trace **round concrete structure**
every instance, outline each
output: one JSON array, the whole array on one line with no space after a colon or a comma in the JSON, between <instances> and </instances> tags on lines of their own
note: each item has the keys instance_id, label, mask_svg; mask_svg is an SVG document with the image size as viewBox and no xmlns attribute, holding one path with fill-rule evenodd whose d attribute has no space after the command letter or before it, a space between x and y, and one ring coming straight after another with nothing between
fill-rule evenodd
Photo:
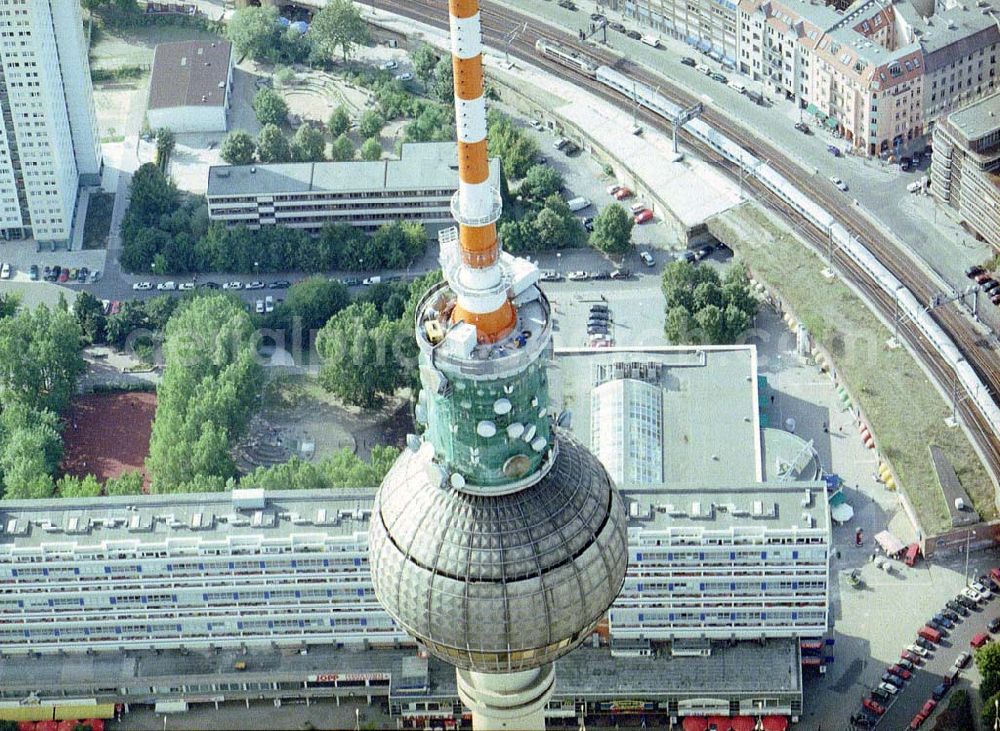
<instances>
[{"instance_id":1,"label":"round concrete structure","mask_svg":"<svg viewBox=\"0 0 1000 731\"><path fill-rule=\"evenodd\" d=\"M378 492L371 521L369 559L376 595L391 616L435 655L460 669L482 673L509 673L538 668L569 652L589 635L622 588L627 564L626 515L622 501L599 460L566 433L558 432L558 453L549 472L529 488L506 494L470 494L448 484L430 458L432 450L406 451L395 463Z\"/></svg>"}]
</instances>

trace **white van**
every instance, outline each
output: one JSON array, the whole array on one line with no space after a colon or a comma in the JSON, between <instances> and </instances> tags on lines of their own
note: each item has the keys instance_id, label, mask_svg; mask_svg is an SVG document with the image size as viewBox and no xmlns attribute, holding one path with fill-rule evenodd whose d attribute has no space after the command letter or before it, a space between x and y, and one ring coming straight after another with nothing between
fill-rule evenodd
<instances>
[{"instance_id":1,"label":"white van","mask_svg":"<svg viewBox=\"0 0 1000 731\"><path fill-rule=\"evenodd\" d=\"M651 35L642 35L641 41L645 44L655 48L660 48L661 44L660 40L656 37Z\"/></svg>"},{"instance_id":2,"label":"white van","mask_svg":"<svg viewBox=\"0 0 1000 731\"><path fill-rule=\"evenodd\" d=\"M576 212L585 209L591 205L591 201L584 197L577 197L567 201L567 205L572 212Z\"/></svg>"},{"instance_id":3,"label":"white van","mask_svg":"<svg viewBox=\"0 0 1000 731\"><path fill-rule=\"evenodd\" d=\"M741 82L737 80L731 80L728 82L728 86L737 92L741 94L745 93L746 89L745 85Z\"/></svg>"},{"instance_id":4,"label":"white van","mask_svg":"<svg viewBox=\"0 0 1000 731\"><path fill-rule=\"evenodd\" d=\"M11 278L12 272L11 267L9 263L5 263L2 265L2 269L0 269L0 278L5 280Z\"/></svg>"}]
</instances>

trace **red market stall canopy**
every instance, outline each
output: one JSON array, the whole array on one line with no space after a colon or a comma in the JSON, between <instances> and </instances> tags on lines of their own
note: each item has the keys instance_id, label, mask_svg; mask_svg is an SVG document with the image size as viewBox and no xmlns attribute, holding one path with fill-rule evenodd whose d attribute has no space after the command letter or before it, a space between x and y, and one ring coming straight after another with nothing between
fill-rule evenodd
<instances>
[{"instance_id":1,"label":"red market stall canopy","mask_svg":"<svg viewBox=\"0 0 1000 731\"><path fill-rule=\"evenodd\" d=\"M716 731L730 731L731 725L731 720L729 717L717 716L710 716L708 719L709 729L713 729Z\"/></svg>"},{"instance_id":2,"label":"red market stall canopy","mask_svg":"<svg viewBox=\"0 0 1000 731\"><path fill-rule=\"evenodd\" d=\"M708 719L700 716L688 716L683 719L682 725L683 731L708 731L709 723Z\"/></svg>"},{"instance_id":3,"label":"red market stall canopy","mask_svg":"<svg viewBox=\"0 0 1000 731\"><path fill-rule=\"evenodd\" d=\"M764 731L786 731L788 727L788 719L784 716L766 716L762 718L762 723Z\"/></svg>"},{"instance_id":4,"label":"red market stall canopy","mask_svg":"<svg viewBox=\"0 0 1000 731\"><path fill-rule=\"evenodd\" d=\"M753 718L745 716L740 716L730 719L731 727L733 731L754 731L756 725Z\"/></svg>"}]
</instances>

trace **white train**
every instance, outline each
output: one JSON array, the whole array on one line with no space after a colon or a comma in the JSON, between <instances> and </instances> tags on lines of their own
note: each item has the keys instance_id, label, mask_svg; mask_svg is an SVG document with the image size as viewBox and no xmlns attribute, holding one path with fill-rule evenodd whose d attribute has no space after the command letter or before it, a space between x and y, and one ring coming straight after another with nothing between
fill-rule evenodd
<instances>
[{"instance_id":1,"label":"white train","mask_svg":"<svg viewBox=\"0 0 1000 731\"><path fill-rule=\"evenodd\" d=\"M913 322L953 370L966 393L986 419L995 435L1000 435L1000 410L985 385L951 338L934 320L924 305L862 244L806 193L800 190L775 169L699 118L684 125L688 132L758 179L771 191L821 230L828 231L835 246L842 250L891 297L898 297L902 320ZM591 74L596 80L670 121L682 109L649 86L602 64ZM548 52L549 56L561 60L563 56ZM560 47L560 53L568 53L567 49ZM579 63L579 57L574 57L574 63Z\"/></svg>"},{"instance_id":2,"label":"white train","mask_svg":"<svg viewBox=\"0 0 1000 731\"><path fill-rule=\"evenodd\" d=\"M545 39L539 39L534 46L539 54L552 59L563 65L572 68L578 72L593 78L597 71L598 65L594 60L587 57L575 50Z\"/></svg>"}]
</instances>

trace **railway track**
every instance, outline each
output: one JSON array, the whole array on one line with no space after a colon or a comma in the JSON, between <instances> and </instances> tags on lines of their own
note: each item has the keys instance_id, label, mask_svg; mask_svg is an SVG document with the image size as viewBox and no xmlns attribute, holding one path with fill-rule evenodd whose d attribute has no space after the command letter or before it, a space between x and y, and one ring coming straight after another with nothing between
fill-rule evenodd
<instances>
[{"instance_id":1,"label":"railway track","mask_svg":"<svg viewBox=\"0 0 1000 731\"><path fill-rule=\"evenodd\" d=\"M490 2L481 3L482 26L485 44L494 48L507 48L507 36L514 27L525 29L509 45L509 53L569 81L620 107L625 98L594 80L535 53L535 42L542 38L575 48L598 61L651 86L674 103L684 107L700 100L692 94L624 58L589 44L581 44L573 34L561 32L508 8L498 9ZM765 160L801 190L807 190L851 234L863 244L923 303L939 291L932 280L885 235L869 226L856 212L843 206L842 197L831 185L799 167L776 148L759 139L706 104L702 119L726 136ZM955 307L934 309L931 315L948 334L988 388L995 402L1000 392L1000 370L996 350ZM1000 440L974 405L956 397L957 409L978 445L995 482L1000 474ZM448 17L447 0L361 0L366 4L446 30ZM852 259L834 249L832 262L875 304L889 321L894 319L895 303ZM814 226L750 175L742 181L767 205L789 219L821 252L826 245L828 233ZM954 372L917 328L901 321L899 331L940 384L954 383ZM740 175L735 166L683 130L680 135L686 144L734 175ZM652 127L670 129L667 122L643 107L638 112Z\"/></svg>"}]
</instances>

